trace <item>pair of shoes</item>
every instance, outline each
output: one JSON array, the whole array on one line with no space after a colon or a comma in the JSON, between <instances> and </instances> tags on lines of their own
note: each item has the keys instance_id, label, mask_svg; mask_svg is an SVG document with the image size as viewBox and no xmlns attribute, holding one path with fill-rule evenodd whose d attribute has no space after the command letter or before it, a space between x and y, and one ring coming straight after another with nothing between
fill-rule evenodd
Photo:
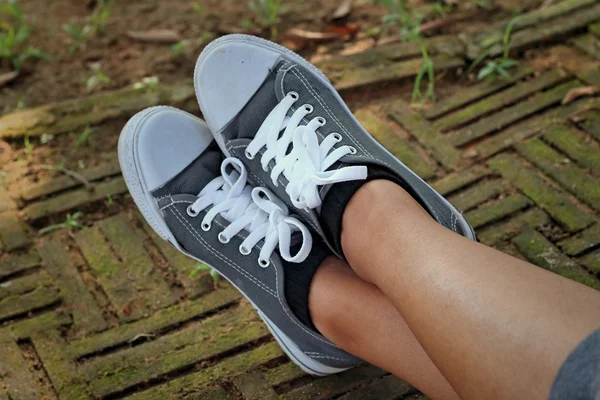
<instances>
[{"instance_id":1,"label":"pair of shoes","mask_svg":"<svg viewBox=\"0 0 600 400\"><path fill-rule=\"evenodd\" d=\"M185 112L169 107L154 107L140 112L126 124L119 141L119 161L128 188L141 213L158 235L188 256L211 266L239 290L253 305L287 355L306 372L317 376L337 373L357 365L361 360L347 353L321 335L312 324L308 310L308 292L314 272L327 256L341 255L341 248L331 236L321 213L324 198L345 183L362 183L373 177L388 177L408 190L439 224L473 240L475 235L463 216L441 196L374 140L359 124L326 77L306 60L281 46L259 38L245 35L228 35L214 41L205 48L197 62L194 79L197 97L205 122Z\"/></svg>"}]
</instances>

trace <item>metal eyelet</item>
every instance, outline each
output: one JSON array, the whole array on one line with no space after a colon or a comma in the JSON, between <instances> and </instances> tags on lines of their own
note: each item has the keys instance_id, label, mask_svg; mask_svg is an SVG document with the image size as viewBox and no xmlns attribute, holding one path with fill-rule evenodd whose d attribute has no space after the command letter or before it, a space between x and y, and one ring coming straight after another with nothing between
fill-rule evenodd
<instances>
[{"instance_id":1,"label":"metal eyelet","mask_svg":"<svg viewBox=\"0 0 600 400\"><path fill-rule=\"evenodd\" d=\"M199 212L194 210L192 207L194 205L190 204L187 208L187 214L191 217L196 217L199 213Z\"/></svg>"},{"instance_id":2,"label":"metal eyelet","mask_svg":"<svg viewBox=\"0 0 600 400\"><path fill-rule=\"evenodd\" d=\"M224 236L222 231L218 235L218 239L221 243L225 244L229 243L230 239Z\"/></svg>"},{"instance_id":3,"label":"metal eyelet","mask_svg":"<svg viewBox=\"0 0 600 400\"><path fill-rule=\"evenodd\" d=\"M327 122L325 118L321 117L317 117L317 120L321 125L322 126L326 125Z\"/></svg>"},{"instance_id":4,"label":"metal eyelet","mask_svg":"<svg viewBox=\"0 0 600 400\"><path fill-rule=\"evenodd\" d=\"M270 260L264 260L259 258L258 261L259 265L263 268L267 268L270 264Z\"/></svg>"},{"instance_id":5,"label":"metal eyelet","mask_svg":"<svg viewBox=\"0 0 600 400\"><path fill-rule=\"evenodd\" d=\"M298 93L294 91L291 91L287 93L287 96L289 96L293 98L294 100L298 100L299 99L299 95Z\"/></svg>"},{"instance_id":6,"label":"metal eyelet","mask_svg":"<svg viewBox=\"0 0 600 400\"><path fill-rule=\"evenodd\" d=\"M247 159L252 160L254 159L254 156L250 154L248 150L245 150L245 155Z\"/></svg>"},{"instance_id":7,"label":"metal eyelet","mask_svg":"<svg viewBox=\"0 0 600 400\"><path fill-rule=\"evenodd\" d=\"M208 232L211 228L211 224L209 223L204 223L204 221L201 225L201 229L206 232L207 230Z\"/></svg>"},{"instance_id":8,"label":"metal eyelet","mask_svg":"<svg viewBox=\"0 0 600 400\"><path fill-rule=\"evenodd\" d=\"M243 245L240 245L239 248L239 252L243 255L245 256L251 254L251 249L246 249L248 248L243 247Z\"/></svg>"},{"instance_id":9,"label":"metal eyelet","mask_svg":"<svg viewBox=\"0 0 600 400\"><path fill-rule=\"evenodd\" d=\"M333 136L333 137L337 142L341 142L342 140L342 135L336 132L332 133L331 132L331 136Z\"/></svg>"},{"instance_id":10,"label":"metal eyelet","mask_svg":"<svg viewBox=\"0 0 600 400\"><path fill-rule=\"evenodd\" d=\"M356 148L352 147L353 146L349 146L350 154L354 155L354 154L358 153L357 152Z\"/></svg>"},{"instance_id":11,"label":"metal eyelet","mask_svg":"<svg viewBox=\"0 0 600 400\"><path fill-rule=\"evenodd\" d=\"M308 114L309 112L309 114L313 112L314 108L313 106L309 104L307 104L303 105L303 106L307 112Z\"/></svg>"}]
</instances>

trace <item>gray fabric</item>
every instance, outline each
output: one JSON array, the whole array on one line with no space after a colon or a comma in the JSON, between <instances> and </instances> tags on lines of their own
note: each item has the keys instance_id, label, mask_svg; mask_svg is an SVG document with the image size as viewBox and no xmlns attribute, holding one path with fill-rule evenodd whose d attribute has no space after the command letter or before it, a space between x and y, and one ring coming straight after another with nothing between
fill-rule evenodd
<instances>
[{"instance_id":1,"label":"gray fabric","mask_svg":"<svg viewBox=\"0 0 600 400\"><path fill-rule=\"evenodd\" d=\"M570 355L561 367L554 381L549 398L549 400L600 400L600 328L585 339Z\"/></svg>"},{"instance_id":2,"label":"gray fabric","mask_svg":"<svg viewBox=\"0 0 600 400\"><path fill-rule=\"evenodd\" d=\"M289 197L285 192L285 178L280 177L280 184L277 188L272 184L269 171L263 171L258 154L253 160L249 160L244 156L245 149L253 137L249 132L259 124L255 122L251 129L245 129L241 135L234 132L241 127L240 118L249 120L254 112L258 119L266 117L268 108L274 106L273 93L279 101L290 91L299 93L299 99L291 109L290 114L303 105L308 103L314 107L314 111L305 118L306 123L316 116L323 116L327 121L326 125L317 130L317 134L322 138L334 132L342 134L342 144L352 146L357 150L357 154L344 157L342 161L347 164L375 164L397 175L405 182L411 193L429 212L440 224L462 235L474 235L471 230L464 232L458 219L467 226L466 220L460 213L441 198L434 190L391 154L381 149L361 126L357 124L349 111L334 95L331 88L316 77L314 73L286 59L282 56L273 68L272 72L241 112L224 130L226 147L232 155L239 158L246 164L250 178L254 184L268 187L273 191L293 209ZM299 217L308 225L324 237L317 213L313 211L297 210Z\"/></svg>"},{"instance_id":3,"label":"gray fabric","mask_svg":"<svg viewBox=\"0 0 600 400\"><path fill-rule=\"evenodd\" d=\"M159 200L159 206L163 211L167 225L186 252L217 269L219 273L237 286L255 305L263 313L281 330L296 343L300 349L322 363L335 368L345 368L357 365L361 361L337 347L321 335L304 326L292 313L285 299L284 292L284 269L281 259L274 253L269 267L263 268L257 263L261 245L254 247L251 254L244 256L238 250L246 234L242 232L225 245L218 240L218 234L229 224L220 217L215 218L211 229L205 233L200 227L205 211L194 217L190 217L186 211L187 207L197 199L193 195L172 195ZM308 261L320 262L325 252L329 252L325 245L316 241Z\"/></svg>"}]
</instances>

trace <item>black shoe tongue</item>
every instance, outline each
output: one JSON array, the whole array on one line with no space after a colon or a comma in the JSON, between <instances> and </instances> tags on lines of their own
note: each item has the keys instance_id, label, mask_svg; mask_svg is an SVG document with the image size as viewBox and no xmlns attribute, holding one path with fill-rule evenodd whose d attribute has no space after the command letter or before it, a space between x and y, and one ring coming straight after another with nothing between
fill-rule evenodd
<instances>
[{"instance_id":1,"label":"black shoe tongue","mask_svg":"<svg viewBox=\"0 0 600 400\"><path fill-rule=\"evenodd\" d=\"M229 140L243 138L254 138L258 130L271 111L276 107L280 99L278 99L275 86L277 77L277 73L283 61L274 66L270 71L263 83L240 112L229 124L224 131L224 134Z\"/></svg>"},{"instance_id":2,"label":"black shoe tongue","mask_svg":"<svg viewBox=\"0 0 600 400\"><path fill-rule=\"evenodd\" d=\"M161 187L152 192L154 197L159 198L167 195L186 194L196 195L210 182L215 178L220 175L220 169L223 158L222 154L216 142L214 140L199 156L175 177Z\"/></svg>"}]
</instances>

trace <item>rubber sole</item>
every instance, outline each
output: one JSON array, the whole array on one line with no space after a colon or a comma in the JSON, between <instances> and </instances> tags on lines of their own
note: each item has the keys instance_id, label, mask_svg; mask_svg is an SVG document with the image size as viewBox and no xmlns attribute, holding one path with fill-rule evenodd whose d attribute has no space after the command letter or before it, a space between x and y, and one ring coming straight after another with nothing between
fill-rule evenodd
<instances>
[{"instance_id":1,"label":"rubber sole","mask_svg":"<svg viewBox=\"0 0 600 400\"><path fill-rule=\"evenodd\" d=\"M316 67L308 61L294 52L280 45L258 37L242 34L230 34L215 40L205 47L198 59L195 67L194 76L194 84L197 98L201 109L204 114L204 111L199 89L197 82L198 71L202 68L203 61L214 51L224 44L231 42L242 42L250 45L262 47L282 55L305 68L314 72L318 78L331 89L336 98L342 105L358 126L362 126L349 109L344 101L326 76ZM432 189L434 192L452 212L461 226L463 232L466 232L466 237L472 240L476 240L475 232L461 213L436 191ZM406 166L384 147L365 131L366 137L382 151L388 154L394 158L408 170L412 171ZM222 135L213 133L214 137L222 151L228 156L231 156L225 145ZM415 176L425 184L430 187L425 181L415 174Z\"/></svg>"},{"instance_id":2,"label":"rubber sole","mask_svg":"<svg viewBox=\"0 0 600 400\"><path fill-rule=\"evenodd\" d=\"M144 120L159 112L173 109L172 107L162 106L157 106L142 111L137 114L126 124L121 133L118 146L118 158L126 184L133 199L144 218L152 228L162 239L166 240L185 255L199 262L209 265L218 272L218 269L182 249L168 227L161 212L158 208L155 200L148 189L140 169L136 151L136 143L140 132L140 128ZM297 345L263 314L250 298L246 297L245 293L239 289L236 284L223 275L222 276L241 292L257 311L280 346L292 361L308 374L319 376L324 376L338 373L348 369L330 367L321 363L306 355Z\"/></svg>"}]
</instances>

